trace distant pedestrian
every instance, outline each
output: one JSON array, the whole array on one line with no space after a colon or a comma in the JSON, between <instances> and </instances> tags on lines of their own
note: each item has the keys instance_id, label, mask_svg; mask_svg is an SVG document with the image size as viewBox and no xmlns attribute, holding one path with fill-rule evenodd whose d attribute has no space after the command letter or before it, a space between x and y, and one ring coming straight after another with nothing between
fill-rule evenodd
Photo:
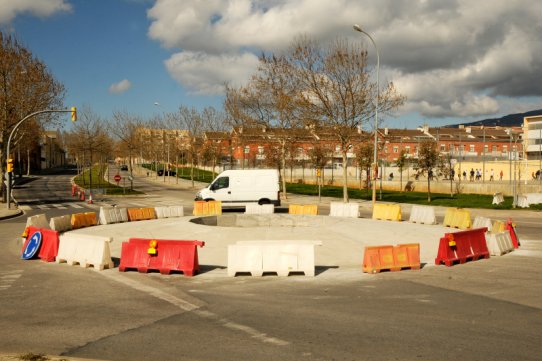
<instances>
[{"instance_id":1,"label":"distant pedestrian","mask_svg":"<svg viewBox=\"0 0 542 361\"><path fill-rule=\"evenodd\" d=\"M463 180L466 181L467 174L466 171L463 171Z\"/></svg>"},{"instance_id":2,"label":"distant pedestrian","mask_svg":"<svg viewBox=\"0 0 542 361\"><path fill-rule=\"evenodd\" d=\"M471 167L470 174L470 180L471 182L474 181L475 173L474 169L472 168Z\"/></svg>"},{"instance_id":3,"label":"distant pedestrian","mask_svg":"<svg viewBox=\"0 0 542 361\"><path fill-rule=\"evenodd\" d=\"M500 174L500 179L502 182L503 176L503 172L501 169Z\"/></svg>"},{"instance_id":4,"label":"distant pedestrian","mask_svg":"<svg viewBox=\"0 0 542 361\"><path fill-rule=\"evenodd\" d=\"M453 169L451 169L450 174L451 180L453 181L455 177L455 170Z\"/></svg>"},{"instance_id":5,"label":"distant pedestrian","mask_svg":"<svg viewBox=\"0 0 542 361\"><path fill-rule=\"evenodd\" d=\"M493 181L494 179L494 171L495 170L491 169L490 174L490 181Z\"/></svg>"}]
</instances>

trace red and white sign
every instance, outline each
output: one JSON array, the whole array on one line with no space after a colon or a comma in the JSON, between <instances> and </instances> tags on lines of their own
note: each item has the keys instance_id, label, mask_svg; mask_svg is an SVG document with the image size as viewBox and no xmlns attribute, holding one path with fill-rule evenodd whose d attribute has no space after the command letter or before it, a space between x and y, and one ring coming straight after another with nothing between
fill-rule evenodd
<instances>
[{"instance_id":1,"label":"red and white sign","mask_svg":"<svg viewBox=\"0 0 542 361\"><path fill-rule=\"evenodd\" d=\"M122 177L118 174L114 176L114 180L118 183L121 181Z\"/></svg>"}]
</instances>

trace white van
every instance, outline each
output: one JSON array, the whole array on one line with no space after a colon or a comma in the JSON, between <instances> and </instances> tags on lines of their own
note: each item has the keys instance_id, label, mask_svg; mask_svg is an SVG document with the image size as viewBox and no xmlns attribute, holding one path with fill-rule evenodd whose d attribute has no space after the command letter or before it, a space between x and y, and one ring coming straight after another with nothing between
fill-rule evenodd
<instances>
[{"instance_id":1,"label":"white van","mask_svg":"<svg viewBox=\"0 0 542 361\"><path fill-rule=\"evenodd\" d=\"M280 207L279 174L277 170L271 169L256 169L254 170L227 170L219 174L215 180L208 186L197 193L196 200L217 200L221 201L223 207L234 206L245 206L250 203L267 204L273 204Z\"/></svg>"}]
</instances>

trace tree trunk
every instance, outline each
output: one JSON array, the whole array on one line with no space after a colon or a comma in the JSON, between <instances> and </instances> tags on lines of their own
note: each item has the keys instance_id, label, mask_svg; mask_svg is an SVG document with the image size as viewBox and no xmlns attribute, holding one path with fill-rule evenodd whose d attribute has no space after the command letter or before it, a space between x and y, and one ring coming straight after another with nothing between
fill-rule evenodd
<instances>
[{"instance_id":1,"label":"tree trunk","mask_svg":"<svg viewBox=\"0 0 542 361\"><path fill-rule=\"evenodd\" d=\"M428 173L428 202L431 202L431 198L430 185L431 178Z\"/></svg>"},{"instance_id":2,"label":"tree trunk","mask_svg":"<svg viewBox=\"0 0 542 361\"><path fill-rule=\"evenodd\" d=\"M343 199L344 203L348 203L349 201L348 195L347 174L347 147L343 147L342 157L343 163Z\"/></svg>"}]
</instances>

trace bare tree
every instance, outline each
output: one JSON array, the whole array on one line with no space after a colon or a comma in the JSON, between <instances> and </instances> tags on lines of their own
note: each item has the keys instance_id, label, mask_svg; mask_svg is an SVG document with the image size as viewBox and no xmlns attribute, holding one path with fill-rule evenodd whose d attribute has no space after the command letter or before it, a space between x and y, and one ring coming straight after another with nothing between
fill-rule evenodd
<instances>
[{"instance_id":1,"label":"bare tree","mask_svg":"<svg viewBox=\"0 0 542 361\"><path fill-rule=\"evenodd\" d=\"M384 114L396 109L404 103L405 98L398 93L391 82L385 85L383 89L377 89L376 84L371 81L367 67L367 51L363 49L361 45L350 43L346 40L337 40L325 48L306 38L300 38L294 42L289 61L293 64L294 72L302 100L300 103L306 118L333 128L336 138L339 143L343 162L343 201L348 202L347 181L347 155L357 135L357 128L361 129L365 125L374 117L375 111L374 99L378 96L379 112Z\"/></svg>"},{"instance_id":2,"label":"bare tree","mask_svg":"<svg viewBox=\"0 0 542 361\"><path fill-rule=\"evenodd\" d=\"M437 148L437 143L433 140L426 140L421 142L418 150L418 154L417 165L421 173L427 175L428 189L428 202L431 202L431 198L430 183L433 177L433 169L438 166L439 162L439 152Z\"/></svg>"},{"instance_id":3,"label":"bare tree","mask_svg":"<svg viewBox=\"0 0 542 361\"><path fill-rule=\"evenodd\" d=\"M373 153L374 145L369 142L361 142L356 148L356 160L357 164L360 169L360 188L361 190L362 179L361 175L364 170L366 174L366 188L368 192L369 186L369 182L371 178L372 180L371 173L371 165L373 161Z\"/></svg>"},{"instance_id":4,"label":"bare tree","mask_svg":"<svg viewBox=\"0 0 542 361\"><path fill-rule=\"evenodd\" d=\"M17 123L26 116L36 111L54 108L61 108L64 96L64 86L55 79L43 62L34 57L31 52L27 49L13 37L0 32L0 163L0 177L4 180L4 172L3 167L5 163L7 142L10 134ZM23 140L28 129L36 129L38 123L30 121L20 127L17 135L11 142L15 146ZM39 119L42 125L56 120L57 114L41 115Z\"/></svg>"},{"instance_id":5,"label":"bare tree","mask_svg":"<svg viewBox=\"0 0 542 361\"><path fill-rule=\"evenodd\" d=\"M401 192L403 191L402 184L402 178L403 172L405 167L408 167L408 160L406 150L402 149L397 160L396 161L396 165L398 168L400 175L400 188Z\"/></svg>"}]
</instances>

